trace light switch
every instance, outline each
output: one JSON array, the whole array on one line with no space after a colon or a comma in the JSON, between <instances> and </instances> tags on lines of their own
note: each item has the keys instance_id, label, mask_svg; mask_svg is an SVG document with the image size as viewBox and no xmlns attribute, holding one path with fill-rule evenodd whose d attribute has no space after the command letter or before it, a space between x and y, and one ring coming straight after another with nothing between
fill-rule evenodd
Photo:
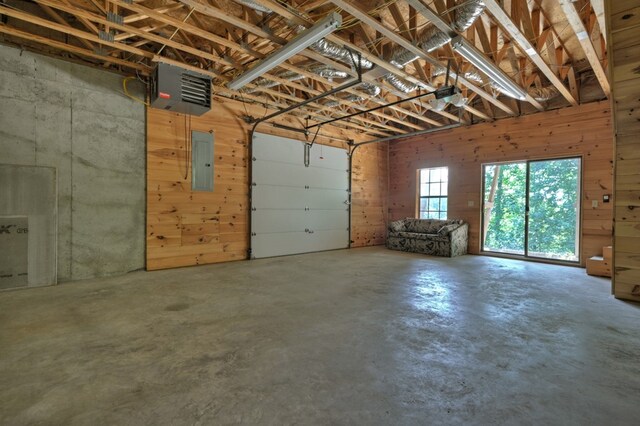
<instances>
[{"instance_id":1,"label":"light switch","mask_svg":"<svg viewBox=\"0 0 640 426\"><path fill-rule=\"evenodd\" d=\"M474 207L475 204L473 200L469 200L468 203L468 207Z\"/></svg>"},{"instance_id":2,"label":"light switch","mask_svg":"<svg viewBox=\"0 0 640 426\"><path fill-rule=\"evenodd\" d=\"M598 201L596 200L592 200L592 206L593 208L597 208L598 206Z\"/></svg>"}]
</instances>

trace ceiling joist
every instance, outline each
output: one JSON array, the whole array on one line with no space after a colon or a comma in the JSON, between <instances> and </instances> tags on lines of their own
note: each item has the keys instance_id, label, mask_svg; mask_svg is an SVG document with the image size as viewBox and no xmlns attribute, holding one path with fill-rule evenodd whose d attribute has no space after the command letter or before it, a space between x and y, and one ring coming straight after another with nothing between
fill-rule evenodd
<instances>
[{"instance_id":1,"label":"ceiling joist","mask_svg":"<svg viewBox=\"0 0 640 426\"><path fill-rule=\"evenodd\" d=\"M223 2L197 0L33 0L40 9L19 0L7 0L0 5L0 13L6 17L0 31L5 39L69 58L84 58L90 65L149 75L155 62L162 61L212 76L216 94L244 101L264 104L270 109L286 108L340 86L358 75L353 66L316 48L308 48L283 62L237 92L226 87L229 81L289 42L298 32L313 25L330 13L340 12L344 25L324 39L371 62L374 68L362 72L363 86L355 86L287 113L297 121L318 123L360 112L337 126L372 135L386 136L446 126L454 123L467 124L546 109L578 104L587 85L608 97L610 90L605 71L607 55L604 39L604 0L579 0L579 9L569 0L548 3L542 0L486 0L468 26L457 32L459 11L476 3L472 0L403 0L372 2L354 0L308 1L253 0L253 6L230 0ZM474 71L478 67L467 59L462 59L448 42L427 52L420 47L421 28L432 25L451 36L461 35L492 64L514 80L527 94L525 101L519 101L498 90L488 76ZM412 99L419 91L431 91L455 82L466 102L434 109L428 98ZM392 53L405 50L415 58L400 68L391 63ZM319 72L319 66L348 75L334 78ZM441 69L451 63L453 78L446 82ZM396 78L420 89L412 91L397 85ZM584 73L595 75L600 87L590 84ZM375 85L381 90L364 92ZM598 94L585 97L596 100Z\"/></svg>"}]
</instances>

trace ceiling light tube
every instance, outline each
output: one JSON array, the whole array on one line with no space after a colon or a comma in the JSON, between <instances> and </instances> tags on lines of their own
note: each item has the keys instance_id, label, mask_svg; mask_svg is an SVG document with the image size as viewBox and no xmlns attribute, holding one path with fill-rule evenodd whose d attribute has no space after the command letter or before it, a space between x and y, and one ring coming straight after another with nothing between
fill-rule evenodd
<instances>
[{"instance_id":1,"label":"ceiling light tube","mask_svg":"<svg viewBox=\"0 0 640 426\"><path fill-rule=\"evenodd\" d=\"M451 44L454 50L460 54L482 72L485 74L506 91L512 94L516 98L522 100L526 100L527 94L521 87L516 84L496 65L491 62L474 46L459 35L452 39Z\"/></svg>"},{"instance_id":2,"label":"ceiling light tube","mask_svg":"<svg viewBox=\"0 0 640 426\"><path fill-rule=\"evenodd\" d=\"M232 90L237 90L239 89L303 50L315 42L328 35L338 28L342 23L342 18L340 14L334 12L325 17L310 28L300 33L286 44L262 60L256 65L228 83L227 87Z\"/></svg>"}]
</instances>

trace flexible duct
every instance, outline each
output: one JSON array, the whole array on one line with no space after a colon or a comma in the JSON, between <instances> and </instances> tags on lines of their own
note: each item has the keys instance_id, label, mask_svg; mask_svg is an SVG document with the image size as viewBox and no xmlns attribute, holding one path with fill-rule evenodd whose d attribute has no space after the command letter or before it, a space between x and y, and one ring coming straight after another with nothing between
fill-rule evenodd
<instances>
[{"instance_id":1,"label":"flexible duct","mask_svg":"<svg viewBox=\"0 0 640 426\"><path fill-rule=\"evenodd\" d=\"M235 0L236 2L255 10L266 13L272 13L272 10L254 1L250 0Z\"/></svg>"},{"instance_id":2,"label":"flexible duct","mask_svg":"<svg viewBox=\"0 0 640 426\"><path fill-rule=\"evenodd\" d=\"M464 78L470 81L473 81L477 83L483 83L483 80L480 74L476 72L470 71L466 72L465 71Z\"/></svg>"},{"instance_id":3,"label":"flexible duct","mask_svg":"<svg viewBox=\"0 0 640 426\"><path fill-rule=\"evenodd\" d=\"M499 92L505 95L513 98L517 98L516 96L493 81L490 81L489 84L494 90ZM496 97L495 94L494 97Z\"/></svg>"},{"instance_id":4,"label":"flexible duct","mask_svg":"<svg viewBox=\"0 0 640 426\"><path fill-rule=\"evenodd\" d=\"M351 65L355 70L358 60L358 55L339 45L323 38L310 45L311 49L327 57ZM359 62L363 70L368 70L373 68L373 63L365 58L360 58ZM299 26L298 28L298 32L304 31L305 27Z\"/></svg>"},{"instance_id":5,"label":"flexible duct","mask_svg":"<svg viewBox=\"0 0 640 426\"><path fill-rule=\"evenodd\" d=\"M399 91L406 93L409 93L418 89L418 86L414 84L391 73L388 73L382 78Z\"/></svg>"},{"instance_id":6,"label":"flexible duct","mask_svg":"<svg viewBox=\"0 0 640 426\"><path fill-rule=\"evenodd\" d=\"M381 93L381 89L377 85L370 83L363 83L356 89L363 93L361 95L352 93L348 94L342 98L343 101L352 102L360 102L364 101L368 97L376 97ZM322 104L327 107L335 107L339 105L339 101L335 100L331 100Z\"/></svg>"},{"instance_id":7,"label":"flexible duct","mask_svg":"<svg viewBox=\"0 0 640 426\"><path fill-rule=\"evenodd\" d=\"M351 102L359 102L364 101L364 98L358 95L354 94L347 94L349 95L345 96L344 100Z\"/></svg>"},{"instance_id":8,"label":"flexible duct","mask_svg":"<svg viewBox=\"0 0 640 426\"><path fill-rule=\"evenodd\" d=\"M547 101L559 95L558 89L554 86L549 86L541 88L532 87L528 89L528 94L532 96L535 100L540 102Z\"/></svg>"},{"instance_id":9,"label":"flexible duct","mask_svg":"<svg viewBox=\"0 0 640 426\"><path fill-rule=\"evenodd\" d=\"M443 75L445 75L446 71L446 68L441 66L435 66L432 71L432 77L437 77Z\"/></svg>"},{"instance_id":10,"label":"flexible duct","mask_svg":"<svg viewBox=\"0 0 640 426\"><path fill-rule=\"evenodd\" d=\"M430 52L440 47L449 42L452 39L446 34L433 25L430 24L422 31L418 37L417 42L418 46L427 51Z\"/></svg>"},{"instance_id":11,"label":"flexible duct","mask_svg":"<svg viewBox=\"0 0 640 426\"><path fill-rule=\"evenodd\" d=\"M456 10L454 22L451 24L459 31L463 31L470 27L481 14L485 7L483 2L479 0L472 0L465 3ZM415 40L416 45L425 51L430 52L450 42L451 38L446 34L433 25L430 24L422 30ZM409 63L419 58L419 56L404 48L400 47L396 47L392 52L390 62L395 66L402 69ZM382 78L401 92L408 93L416 90L418 86L405 80L400 78L390 72ZM446 69L442 67L437 67L434 71L434 77L445 73ZM479 76L470 73L469 79L478 81Z\"/></svg>"},{"instance_id":12,"label":"flexible duct","mask_svg":"<svg viewBox=\"0 0 640 426\"><path fill-rule=\"evenodd\" d=\"M480 0L470 0L464 1L462 4L454 10L454 19L452 23L452 28L458 32L463 32L468 29L483 12L485 7L484 1Z\"/></svg>"},{"instance_id":13,"label":"flexible duct","mask_svg":"<svg viewBox=\"0 0 640 426\"><path fill-rule=\"evenodd\" d=\"M389 61L391 64L400 69L402 69L408 64L419 58L419 56L412 52L400 46L396 46L392 51Z\"/></svg>"},{"instance_id":14,"label":"flexible duct","mask_svg":"<svg viewBox=\"0 0 640 426\"><path fill-rule=\"evenodd\" d=\"M264 78L258 78L252 82L255 87L247 87L240 89L240 92L249 93L253 93L262 89L270 88L279 85L280 83L276 81L271 80Z\"/></svg>"},{"instance_id":15,"label":"flexible duct","mask_svg":"<svg viewBox=\"0 0 640 426\"><path fill-rule=\"evenodd\" d=\"M373 68L373 63L367 59L361 57L359 61L357 55L353 54L347 49L323 38L310 46L311 49L329 58L346 63L353 67L354 69L357 64L353 63L358 61L362 68L368 70ZM272 13L271 9L267 8L252 0L235 0L235 1L248 7L265 13ZM307 28L300 25L295 28L298 33L303 31Z\"/></svg>"},{"instance_id":16,"label":"flexible duct","mask_svg":"<svg viewBox=\"0 0 640 426\"><path fill-rule=\"evenodd\" d=\"M553 86L549 86L541 88L531 87L526 92L537 101L542 102L547 101L559 95L558 90ZM506 90L502 88L494 82L491 82L490 85L492 88L507 96L517 99L519 99L518 97Z\"/></svg>"},{"instance_id":17,"label":"flexible duct","mask_svg":"<svg viewBox=\"0 0 640 426\"><path fill-rule=\"evenodd\" d=\"M322 77L330 79L337 78L343 79L348 77L348 73L344 71L337 70L327 65L322 64L318 64L309 68L309 71Z\"/></svg>"},{"instance_id":18,"label":"flexible duct","mask_svg":"<svg viewBox=\"0 0 640 426\"><path fill-rule=\"evenodd\" d=\"M380 87L371 83L363 83L359 86L359 90L360 90L366 93L370 96L374 97L380 95L381 91Z\"/></svg>"},{"instance_id":19,"label":"flexible duct","mask_svg":"<svg viewBox=\"0 0 640 426\"><path fill-rule=\"evenodd\" d=\"M430 52L442 46L451 40L449 36L441 31L436 27L432 25L428 25L417 37L415 41L416 46L428 52ZM401 69L411 62L419 58L419 56L404 47L396 46L393 50L389 60L391 64Z\"/></svg>"}]
</instances>

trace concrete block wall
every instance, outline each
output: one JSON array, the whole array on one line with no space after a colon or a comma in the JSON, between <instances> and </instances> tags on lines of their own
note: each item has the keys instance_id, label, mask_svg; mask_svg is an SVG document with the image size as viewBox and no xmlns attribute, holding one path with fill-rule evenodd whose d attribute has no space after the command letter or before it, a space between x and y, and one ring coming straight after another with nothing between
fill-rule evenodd
<instances>
[{"instance_id":1,"label":"concrete block wall","mask_svg":"<svg viewBox=\"0 0 640 426\"><path fill-rule=\"evenodd\" d=\"M119 274L144 267L145 233L145 106L125 96L122 89L122 76L93 68L66 62L6 46L0 45L0 164L49 166L57 168L58 184L58 282ZM133 81L129 90L141 97L142 86Z\"/></svg>"}]
</instances>

